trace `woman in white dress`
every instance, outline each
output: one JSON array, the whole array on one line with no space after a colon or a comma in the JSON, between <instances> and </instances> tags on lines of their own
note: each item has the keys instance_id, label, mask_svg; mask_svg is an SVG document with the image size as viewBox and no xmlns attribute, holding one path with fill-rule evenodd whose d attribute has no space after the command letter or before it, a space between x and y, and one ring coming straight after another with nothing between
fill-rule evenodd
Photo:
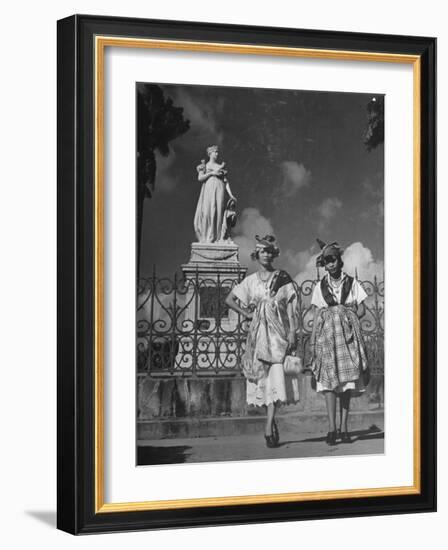
<instances>
[{"instance_id":1,"label":"woman in white dress","mask_svg":"<svg viewBox=\"0 0 448 550\"><path fill-rule=\"evenodd\" d=\"M326 440L328 445L335 445L337 441L336 420L336 399L340 398L340 430L342 443L351 443L347 427L351 396L364 392L364 377L368 371L367 355L359 320L365 313L364 299L368 296L359 282L343 271L342 250L336 242L328 244L318 240L321 247L321 253L317 259L317 265L325 268L327 273L324 278L315 285L311 301L314 312L313 328L310 341L312 358L311 367L316 380L316 392L322 392L325 397L329 424L329 429Z\"/></svg>"},{"instance_id":2,"label":"woman in white dress","mask_svg":"<svg viewBox=\"0 0 448 550\"><path fill-rule=\"evenodd\" d=\"M257 272L247 277L231 291L226 300L227 305L251 321L246 342L246 347L242 360L242 368L247 381L247 403L258 406L267 406L267 417L265 429L265 439L267 447L277 447L279 443L278 427L275 421L275 414L278 404L287 402L287 395L283 363L288 352L295 351L296 338L294 308L295 290L290 277L286 272L273 268L273 261L280 253L274 236L269 235L262 238L256 237L257 243L251 258L258 261L259 267Z\"/></svg>"},{"instance_id":3,"label":"woman in white dress","mask_svg":"<svg viewBox=\"0 0 448 550\"><path fill-rule=\"evenodd\" d=\"M198 175L198 180L202 185L194 219L194 227L197 238L199 242L219 242L222 238L222 231L225 211L228 201L226 194L236 203L236 199L233 195L231 191L224 162L218 163L219 149L217 146L211 146L206 150L209 157L208 163L203 162L197 167Z\"/></svg>"}]
</instances>

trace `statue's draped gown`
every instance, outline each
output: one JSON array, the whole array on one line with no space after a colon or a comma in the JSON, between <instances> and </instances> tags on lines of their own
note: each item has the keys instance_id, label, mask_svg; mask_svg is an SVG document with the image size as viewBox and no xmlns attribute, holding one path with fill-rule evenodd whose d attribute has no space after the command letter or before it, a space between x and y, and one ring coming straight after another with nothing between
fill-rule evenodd
<instances>
[{"instance_id":1,"label":"statue's draped gown","mask_svg":"<svg viewBox=\"0 0 448 550\"><path fill-rule=\"evenodd\" d=\"M194 229L199 242L216 242L220 240L226 201L225 202L226 192L226 185L222 177L210 176L202 185L194 219ZM202 173L209 170L205 168Z\"/></svg>"}]
</instances>

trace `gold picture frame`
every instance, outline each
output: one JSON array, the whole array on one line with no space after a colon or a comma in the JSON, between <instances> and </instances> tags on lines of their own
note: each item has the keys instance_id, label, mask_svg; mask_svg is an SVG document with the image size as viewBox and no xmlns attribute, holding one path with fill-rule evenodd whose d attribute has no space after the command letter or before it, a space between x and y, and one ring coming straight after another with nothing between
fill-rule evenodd
<instances>
[{"instance_id":1,"label":"gold picture frame","mask_svg":"<svg viewBox=\"0 0 448 550\"><path fill-rule=\"evenodd\" d=\"M433 413L427 398L422 399L422 348L434 347L433 336L422 330L428 325L428 311L422 312L422 289L426 288L434 272L435 258L433 238L430 229L433 220L427 197L422 203L422 194L434 194L434 137L427 129L433 125L434 63L435 40L398 37L381 37L381 49L379 37L314 31L311 38L300 31L265 29L262 36L258 28L221 26L216 40L207 40L207 25L187 23L175 25L170 32L177 37L166 38L171 22L138 21L138 33L127 19L74 16L59 22L59 41L60 103L70 81L84 82L93 85L84 99L76 101L76 90L72 108L60 107L59 116L64 126L60 131L59 179L60 195L67 194L65 172L73 166L65 158L64 133L71 131L76 148L91 147L93 193L88 194L89 206L78 206L91 220L87 233L93 238L91 250L82 252L88 254L91 278L85 284L90 287L84 308L90 310L92 359L85 364L72 360L72 391L84 392L87 387L75 382L80 375L89 388L91 414L81 420L85 429L88 425L89 441L79 434L79 418L72 418L71 429L65 425L61 430L73 432L71 449L63 448L67 439L59 431L60 443L58 524L60 528L74 533L156 527L258 521L254 509L260 514L260 505L271 520L284 518L329 517L340 503L347 502L347 515L378 514L385 503L398 513L407 509L434 509L434 430L429 427ZM414 330L413 368L414 390L413 445L414 479L410 486L328 491L113 503L105 502L104 431L104 157L104 133L105 51L109 48L135 48L233 54L281 56L334 60L411 64L413 72L413 172L414 264L413 268ZM85 113L88 105L93 108L86 128L73 128L68 118L75 113L74 104ZM61 246L68 243L71 234L63 233L70 200L61 198L59 205ZM79 282L72 275L69 282L60 281L60 302L73 295ZM59 415L71 418L80 413L63 404L66 389L61 383ZM68 319L60 330L61 343L72 336L66 328L72 323ZM425 372L432 374L434 367L433 358L425 355ZM206 521L191 516L195 512L210 511ZM74 269L64 256L61 260L61 271ZM60 377L66 366L66 355L59 357ZM84 441L85 457L79 456L79 437ZM75 500L84 513L72 515ZM234 37L237 30L242 41L230 41L230 31ZM83 482L74 473L82 464ZM356 49L356 40L363 40L364 49ZM71 487L72 499L67 498L66 485ZM73 186L81 175L73 173ZM75 143L83 132L83 144ZM422 448L422 427L426 448ZM421 272L424 259L427 271ZM80 343L72 341L72 350ZM322 507L313 509L312 502ZM80 403L87 397L79 395ZM433 315L429 324L436 323ZM80 223L78 216L72 224ZM59 316L69 315L65 310Z\"/></svg>"}]
</instances>

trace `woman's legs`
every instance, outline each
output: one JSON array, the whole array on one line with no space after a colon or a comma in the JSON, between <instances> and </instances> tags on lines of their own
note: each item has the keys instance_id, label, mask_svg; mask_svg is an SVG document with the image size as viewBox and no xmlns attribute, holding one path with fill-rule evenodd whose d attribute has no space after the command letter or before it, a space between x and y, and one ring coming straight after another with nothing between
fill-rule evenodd
<instances>
[{"instance_id":1,"label":"woman's legs","mask_svg":"<svg viewBox=\"0 0 448 550\"><path fill-rule=\"evenodd\" d=\"M272 428L273 422L275 417L276 405L275 403L269 403L267 406L267 417L265 429L265 435L268 436L272 436Z\"/></svg>"},{"instance_id":2,"label":"woman's legs","mask_svg":"<svg viewBox=\"0 0 448 550\"><path fill-rule=\"evenodd\" d=\"M340 393L340 429L341 433L347 433L347 428L348 416L350 407L351 391L347 389L347 391Z\"/></svg>"},{"instance_id":3,"label":"woman's legs","mask_svg":"<svg viewBox=\"0 0 448 550\"><path fill-rule=\"evenodd\" d=\"M325 397L327 412L329 424L329 432L336 432L336 397L335 392L331 391L325 391L324 393Z\"/></svg>"},{"instance_id":4,"label":"woman's legs","mask_svg":"<svg viewBox=\"0 0 448 550\"><path fill-rule=\"evenodd\" d=\"M267 409L267 416L265 430L265 436L274 436L275 443L278 443L278 431L274 428L275 420L275 414L278 409L278 405L282 402L286 402L286 391L285 378L282 364L276 363L271 366L268 372L265 388L265 402L268 402Z\"/></svg>"},{"instance_id":5,"label":"woman's legs","mask_svg":"<svg viewBox=\"0 0 448 550\"><path fill-rule=\"evenodd\" d=\"M267 407L267 417L265 429L265 438L267 447L271 448L278 447L279 440L278 431L275 422L276 403L271 402Z\"/></svg>"}]
</instances>

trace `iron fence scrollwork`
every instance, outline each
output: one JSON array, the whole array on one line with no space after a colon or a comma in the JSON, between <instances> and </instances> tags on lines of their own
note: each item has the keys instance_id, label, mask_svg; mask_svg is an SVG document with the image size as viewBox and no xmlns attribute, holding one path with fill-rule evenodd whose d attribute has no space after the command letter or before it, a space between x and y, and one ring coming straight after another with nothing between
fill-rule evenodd
<instances>
[{"instance_id":1,"label":"iron fence scrollwork","mask_svg":"<svg viewBox=\"0 0 448 550\"><path fill-rule=\"evenodd\" d=\"M225 302L226 297L238 280L220 277L206 279L196 276L187 278L176 275L171 279L157 276L155 271L150 278L139 280L138 290L137 351L138 372L147 373L152 376L185 376L192 377L222 375L241 376L241 358L244 353L248 324L242 317L229 309ZM366 314L361 320L361 327L366 342L371 374L382 375L384 371L384 282L374 277L372 281L368 280L360 282L368 295L365 301ZM313 289L317 281L307 280L300 284L294 282L297 297L296 308L298 352L306 366L309 362L309 343L313 319L310 302Z\"/></svg>"}]
</instances>

